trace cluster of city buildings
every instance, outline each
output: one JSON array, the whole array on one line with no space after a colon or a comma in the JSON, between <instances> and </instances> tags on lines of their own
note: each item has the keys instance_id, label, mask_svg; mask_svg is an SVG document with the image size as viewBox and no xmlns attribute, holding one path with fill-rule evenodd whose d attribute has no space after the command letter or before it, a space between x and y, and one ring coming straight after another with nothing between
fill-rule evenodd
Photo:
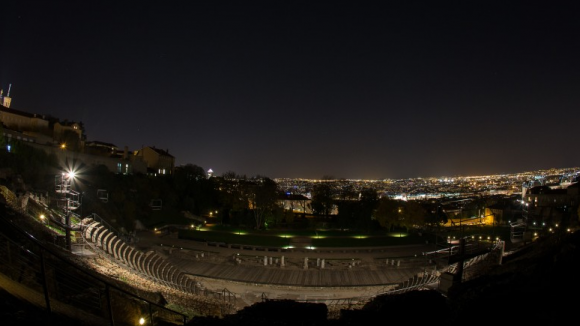
<instances>
[{"instance_id":1,"label":"cluster of city buildings","mask_svg":"<svg viewBox=\"0 0 580 326\"><path fill-rule=\"evenodd\" d=\"M359 193L362 189L369 188L375 189L380 197L385 196L396 199L407 200L421 200L437 198L505 195L509 196L514 194L521 195L522 190L535 186L548 184L552 187L570 184L580 171L580 168L567 168L542 170L509 174L481 176L466 176L396 179L366 180L340 179L325 180L297 179L285 178L275 179L281 189L288 193L310 195L309 190L319 183L328 183L336 194L342 193L347 187Z\"/></svg>"},{"instance_id":2,"label":"cluster of city buildings","mask_svg":"<svg viewBox=\"0 0 580 326\"><path fill-rule=\"evenodd\" d=\"M312 196L311 191L318 183L327 183L337 200L342 198L345 191L359 193L366 188L374 189L379 197L386 197L397 200L418 201L429 207L441 206L448 216L457 216L460 221L463 217L461 212L471 201L488 199L486 207L481 209L480 213L466 218L474 223L488 224L497 223L511 223L517 220L539 225L559 225L563 223L580 224L578 210L580 202L580 167L571 168L551 169L499 175L431 178L388 179L380 180L354 180L344 179L322 180L298 179L274 179L286 195L285 208L300 212L308 209ZM450 224L458 221L449 220Z\"/></svg>"},{"instance_id":3,"label":"cluster of city buildings","mask_svg":"<svg viewBox=\"0 0 580 326\"><path fill-rule=\"evenodd\" d=\"M87 165L104 165L112 172L125 174L136 173L141 173L153 175L170 175L174 173L175 165L175 157L170 154L168 150L161 149L154 146L146 146L136 150L129 150L126 145L122 150L113 144L100 141L87 141L85 131L82 122L69 121L50 116L25 112L11 108L10 88L6 95L0 90L0 121L7 151L10 151L13 141L22 141L35 148L41 149L49 153L53 153L63 162L80 161Z\"/></svg>"}]
</instances>

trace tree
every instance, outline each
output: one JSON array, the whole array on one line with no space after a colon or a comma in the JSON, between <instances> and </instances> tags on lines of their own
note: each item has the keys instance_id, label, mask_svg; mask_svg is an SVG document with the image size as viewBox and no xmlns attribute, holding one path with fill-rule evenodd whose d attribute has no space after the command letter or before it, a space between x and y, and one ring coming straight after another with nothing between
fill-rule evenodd
<instances>
[{"instance_id":1,"label":"tree","mask_svg":"<svg viewBox=\"0 0 580 326\"><path fill-rule=\"evenodd\" d=\"M323 215L327 217L329 216L333 209L335 204L334 202L332 190L330 183L324 181L315 185L314 186L312 192L312 199L311 203L313 212L318 215Z\"/></svg>"},{"instance_id":2,"label":"tree","mask_svg":"<svg viewBox=\"0 0 580 326\"><path fill-rule=\"evenodd\" d=\"M219 204L222 209L222 223L237 225L244 224L249 207L250 197L249 199L251 183L246 177L237 175L233 172L226 172L219 178L215 178L216 185L215 186L219 191Z\"/></svg>"},{"instance_id":3,"label":"tree","mask_svg":"<svg viewBox=\"0 0 580 326\"><path fill-rule=\"evenodd\" d=\"M359 200L360 204L358 215L358 228L362 230L367 230L370 228L378 202L378 196L376 190L369 188L363 188L361 191Z\"/></svg>"},{"instance_id":4,"label":"tree","mask_svg":"<svg viewBox=\"0 0 580 326\"><path fill-rule=\"evenodd\" d=\"M80 151L81 147L81 140L77 132L70 130L65 130L60 140L59 139L60 143L62 143L66 144L66 149L72 151L76 151L74 152Z\"/></svg>"},{"instance_id":5,"label":"tree","mask_svg":"<svg viewBox=\"0 0 580 326\"><path fill-rule=\"evenodd\" d=\"M277 226L282 225L286 217L286 215L284 209L282 205L276 204L269 214L266 217L265 223L267 228L268 227L272 225ZM294 218L290 218L291 221Z\"/></svg>"},{"instance_id":6,"label":"tree","mask_svg":"<svg viewBox=\"0 0 580 326\"><path fill-rule=\"evenodd\" d=\"M360 193L357 200L338 200L335 202L338 209L338 213L336 217L336 221L339 228L353 228L362 231L369 231L371 227L377 206L378 200L378 196L375 190L371 188L363 188Z\"/></svg>"},{"instance_id":7,"label":"tree","mask_svg":"<svg viewBox=\"0 0 580 326\"><path fill-rule=\"evenodd\" d=\"M402 207L400 214L401 218L399 219L400 223L399 225L408 229L425 226L425 220L426 212L422 205L416 202L412 201L406 201Z\"/></svg>"},{"instance_id":8,"label":"tree","mask_svg":"<svg viewBox=\"0 0 580 326\"><path fill-rule=\"evenodd\" d=\"M402 205L401 205L400 201L394 200L387 197L383 197L378 200L378 205L377 209L375 213L375 217L379 224L385 229L390 230L395 226L399 225L399 210Z\"/></svg>"},{"instance_id":9,"label":"tree","mask_svg":"<svg viewBox=\"0 0 580 326\"><path fill-rule=\"evenodd\" d=\"M447 216L444 212L441 204L437 203L433 209L431 210L426 211L425 220L425 224L428 226L433 227L437 229L448 222L448 220Z\"/></svg>"},{"instance_id":10,"label":"tree","mask_svg":"<svg viewBox=\"0 0 580 326\"><path fill-rule=\"evenodd\" d=\"M222 178L225 180L232 180L237 179L240 177L233 171L227 171L222 174Z\"/></svg>"},{"instance_id":11,"label":"tree","mask_svg":"<svg viewBox=\"0 0 580 326\"><path fill-rule=\"evenodd\" d=\"M376 210L375 217L381 226L391 230L394 228L405 228L407 229L424 226L426 220L427 212L420 203L412 201L405 201L395 200L384 197L379 200L377 211Z\"/></svg>"},{"instance_id":12,"label":"tree","mask_svg":"<svg viewBox=\"0 0 580 326\"><path fill-rule=\"evenodd\" d=\"M336 216L335 221L337 225L341 230L346 229L354 228L356 225L356 213L359 207L359 202L357 201L345 200L341 200L336 202L338 212Z\"/></svg>"},{"instance_id":13,"label":"tree","mask_svg":"<svg viewBox=\"0 0 580 326\"><path fill-rule=\"evenodd\" d=\"M193 164L188 164L175 170L174 178L174 187L178 195L179 200L178 204L181 210L185 210L197 215L201 215L219 206L219 195L215 188L214 182L215 178L208 179L203 168Z\"/></svg>"},{"instance_id":14,"label":"tree","mask_svg":"<svg viewBox=\"0 0 580 326\"><path fill-rule=\"evenodd\" d=\"M54 171L58 166L57 160L55 154L48 154L42 150L34 148L21 141L15 140L11 140L11 152L9 153L4 150L0 151L0 166L5 167L11 167L14 173L21 176L28 186L33 188L48 189L49 185L45 183L47 175L54 175Z\"/></svg>"},{"instance_id":15,"label":"tree","mask_svg":"<svg viewBox=\"0 0 580 326\"><path fill-rule=\"evenodd\" d=\"M188 181L204 179L206 178L206 174L204 169L198 165L192 164L187 164L175 169L175 175L176 181L184 181L184 180Z\"/></svg>"},{"instance_id":16,"label":"tree","mask_svg":"<svg viewBox=\"0 0 580 326\"><path fill-rule=\"evenodd\" d=\"M274 212L277 210L279 196L277 183L271 179L266 177L258 177L254 179L254 184L250 189L250 207L253 211L255 223L255 228L259 230L264 227L266 219L272 217Z\"/></svg>"},{"instance_id":17,"label":"tree","mask_svg":"<svg viewBox=\"0 0 580 326\"><path fill-rule=\"evenodd\" d=\"M340 198L343 200L353 200L357 199L357 193L355 190L353 185L349 183L348 183L341 188L340 193Z\"/></svg>"}]
</instances>

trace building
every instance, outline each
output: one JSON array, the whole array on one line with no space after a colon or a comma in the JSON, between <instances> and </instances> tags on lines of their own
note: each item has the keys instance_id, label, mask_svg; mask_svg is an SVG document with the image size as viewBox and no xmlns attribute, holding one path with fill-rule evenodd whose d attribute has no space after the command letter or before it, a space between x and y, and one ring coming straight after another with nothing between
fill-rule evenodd
<instances>
[{"instance_id":1,"label":"building","mask_svg":"<svg viewBox=\"0 0 580 326\"><path fill-rule=\"evenodd\" d=\"M311 200L305 196L300 194L283 193L279 198L279 202L285 211L290 211L297 214L302 214L311 215L312 213L311 204Z\"/></svg>"},{"instance_id":2,"label":"building","mask_svg":"<svg viewBox=\"0 0 580 326\"><path fill-rule=\"evenodd\" d=\"M52 136L55 141L57 141L61 148L66 148L73 151L84 152L85 139L84 130L82 123L55 120L52 124L53 136Z\"/></svg>"},{"instance_id":3,"label":"building","mask_svg":"<svg viewBox=\"0 0 580 326\"><path fill-rule=\"evenodd\" d=\"M11 103L11 99L9 95L10 93L11 85L10 83L6 96L4 96L4 91L2 90L0 90L0 104L5 107L8 108L10 107Z\"/></svg>"},{"instance_id":4,"label":"building","mask_svg":"<svg viewBox=\"0 0 580 326\"><path fill-rule=\"evenodd\" d=\"M52 135L52 132L49 120L44 116L25 112L9 108L3 105L0 105L0 121L4 130L4 135L10 143L11 138L20 140L24 138L28 142L32 142L57 146Z\"/></svg>"},{"instance_id":5,"label":"building","mask_svg":"<svg viewBox=\"0 0 580 326\"><path fill-rule=\"evenodd\" d=\"M561 225L577 226L579 221L578 211L580 200L580 184L576 178L574 182L566 183L564 187L560 184L556 185L539 185L529 188L522 192L522 208L523 216L527 221L528 225L545 225L550 227Z\"/></svg>"},{"instance_id":6,"label":"building","mask_svg":"<svg viewBox=\"0 0 580 326\"><path fill-rule=\"evenodd\" d=\"M93 155L109 156L112 157L116 156L118 151L118 147L112 143L108 143L99 141L89 141L85 142L84 151L85 153Z\"/></svg>"},{"instance_id":7,"label":"building","mask_svg":"<svg viewBox=\"0 0 580 326\"><path fill-rule=\"evenodd\" d=\"M153 146L148 146L134 152L133 155L135 158L141 160L146 163L147 169L147 174L152 175L173 175L175 167L175 157L169 154L168 150L159 149Z\"/></svg>"},{"instance_id":8,"label":"building","mask_svg":"<svg viewBox=\"0 0 580 326\"><path fill-rule=\"evenodd\" d=\"M15 132L20 133L22 138L26 138L26 141L44 145L60 147L82 152L84 146L85 136L83 124L78 122L61 121L58 119L44 115L25 112L10 108L11 102L11 97L0 95L0 121L4 129L13 131L4 133L4 136L10 139ZM0 94L4 94L1 90Z\"/></svg>"},{"instance_id":9,"label":"building","mask_svg":"<svg viewBox=\"0 0 580 326\"><path fill-rule=\"evenodd\" d=\"M2 128L2 135L5 139L9 150L13 141L22 141L33 147L43 150L48 153L54 153L60 161L65 162L79 161L88 166L103 165L112 172L126 174L140 173L152 175L172 175L174 172L175 158L165 150L158 149L153 146L145 147L130 154L126 146L121 154L115 144L98 141L87 142L82 122L62 121L56 118L38 114L34 114L10 108L11 98L0 90L0 121Z\"/></svg>"}]
</instances>

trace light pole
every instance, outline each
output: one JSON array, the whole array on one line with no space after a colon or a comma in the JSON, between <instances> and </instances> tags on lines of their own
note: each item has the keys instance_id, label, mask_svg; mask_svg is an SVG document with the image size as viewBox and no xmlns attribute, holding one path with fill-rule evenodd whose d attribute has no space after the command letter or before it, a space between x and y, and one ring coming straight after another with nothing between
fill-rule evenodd
<instances>
[{"instance_id":1,"label":"light pole","mask_svg":"<svg viewBox=\"0 0 580 326\"><path fill-rule=\"evenodd\" d=\"M70 215L71 208L69 205L70 197L69 199L70 188L75 177L75 172L73 171L67 172L69 173L62 172L61 177L61 191L65 204L64 210L65 214L65 248L70 251L72 249L71 240L71 234Z\"/></svg>"},{"instance_id":2,"label":"light pole","mask_svg":"<svg viewBox=\"0 0 580 326\"><path fill-rule=\"evenodd\" d=\"M70 251L71 249L71 238L70 240L71 235L69 207L68 198L68 190L69 185L67 183L66 175L63 171L62 176L62 187L61 189L65 203L65 248Z\"/></svg>"}]
</instances>

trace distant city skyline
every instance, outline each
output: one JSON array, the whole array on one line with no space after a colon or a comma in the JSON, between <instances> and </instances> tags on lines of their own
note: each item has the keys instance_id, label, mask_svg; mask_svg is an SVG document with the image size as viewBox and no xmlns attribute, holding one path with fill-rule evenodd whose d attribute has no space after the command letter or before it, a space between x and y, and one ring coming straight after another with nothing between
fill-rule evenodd
<instances>
[{"instance_id":1,"label":"distant city skyline","mask_svg":"<svg viewBox=\"0 0 580 326\"><path fill-rule=\"evenodd\" d=\"M396 2L297 1L142 2L137 5L117 2L83 3L14 1L3 6L2 33L0 59L0 87L5 93L11 83L12 108L84 123L89 141L101 141L134 150L148 145L164 149L176 157L176 165L195 164L218 175L231 171L239 175L318 179L325 177L372 180L467 175L493 175L575 166L580 162L580 152L576 150L577 111L580 104L577 73L580 69L580 21L576 16L580 9L580 2L543 3L491 1L448 2Z\"/></svg>"},{"instance_id":2,"label":"distant city skyline","mask_svg":"<svg viewBox=\"0 0 580 326\"><path fill-rule=\"evenodd\" d=\"M523 188L538 185L547 185L575 183L580 176L580 167L572 167L568 168L540 170L534 171L523 171L519 173L508 174L469 176L418 178L371 180L338 179L328 180L281 178L274 179L281 190L291 193L304 193L306 189L310 189L314 183L329 182L341 187L348 184L356 191L369 187L374 188L378 191L390 192L399 195L406 193L413 193L427 197L433 196L437 197L462 193L477 193L486 192L490 194L515 194L521 192ZM463 187L458 190L458 186Z\"/></svg>"},{"instance_id":3,"label":"distant city skyline","mask_svg":"<svg viewBox=\"0 0 580 326\"><path fill-rule=\"evenodd\" d=\"M307 178L272 178L275 179L282 180L286 179L307 180L328 180L330 181L335 180L372 181L395 180L425 179L446 179L477 178L481 178L495 176L504 176L527 175L541 176L548 175L552 173L558 174L567 173L563 171L571 171L571 173L580 173L580 167L564 167L562 168L554 168L542 169L526 171L522 171L511 173L505 173L482 175L444 175L440 176L420 177L398 178L370 179L362 179L340 178L334 178L330 179L318 178L311 179Z\"/></svg>"}]
</instances>

